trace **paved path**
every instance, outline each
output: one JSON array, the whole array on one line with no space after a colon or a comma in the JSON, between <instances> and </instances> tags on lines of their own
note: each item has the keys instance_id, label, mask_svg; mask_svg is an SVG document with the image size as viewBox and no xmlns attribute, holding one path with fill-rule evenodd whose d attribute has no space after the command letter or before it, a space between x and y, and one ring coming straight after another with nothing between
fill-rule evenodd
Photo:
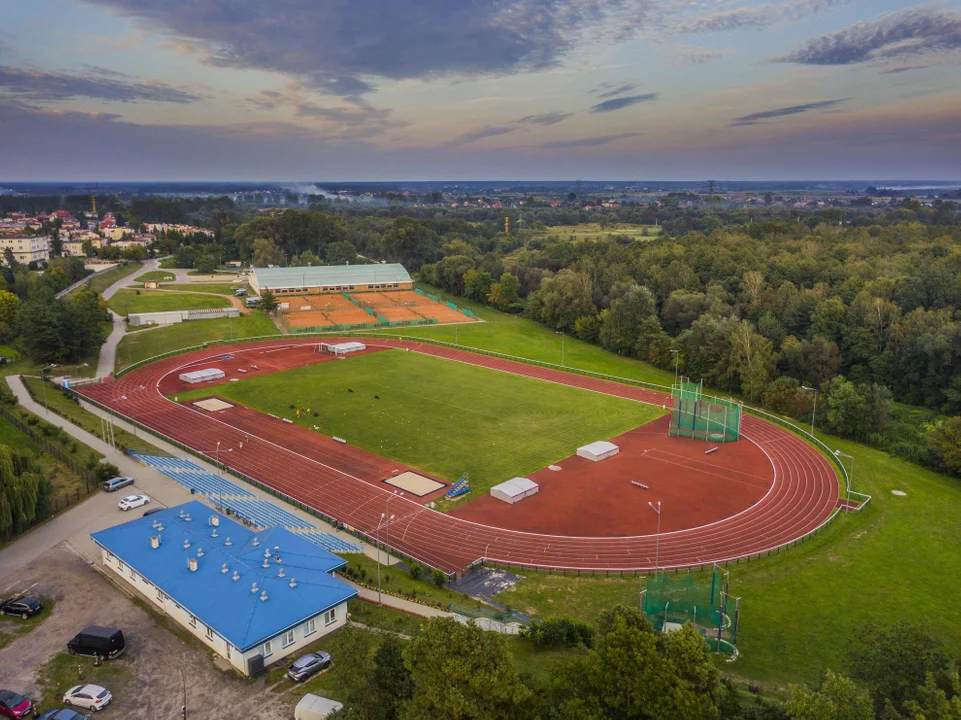
<instances>
[{"instance_id":1,"label":"paved path","mask_svg":"<svg viewBox=\"0 0 961 720\"><path fill-rule=\"evenodd\" d=\"M381 602L385 606L423 617L451 617L451 613L428 606L417 603L385 593L381 593ZM378 602L378 593L376 589L371 589L357 585L343 577L339 578L352 586L358 593L359 598L376 603Z\"/></svg>"},{"instance_id":2,"label":"paved path","mask_svg":"<svg viewBox=\"0 0 961 720\"><path fill-rule=\"evenodd\" d=\"M112 331L101 348L98 360L96 377L106 377L114 372L117 348L127 330L126 320L124 316L109 311L113 324ZM120 289L128 286L134 282L134 278L144 273L158 270L160 259L146 260L143 267L140 271L126 276L118 280L101 293L104 299L108 300Z\"/></svg>"}]
</instances>

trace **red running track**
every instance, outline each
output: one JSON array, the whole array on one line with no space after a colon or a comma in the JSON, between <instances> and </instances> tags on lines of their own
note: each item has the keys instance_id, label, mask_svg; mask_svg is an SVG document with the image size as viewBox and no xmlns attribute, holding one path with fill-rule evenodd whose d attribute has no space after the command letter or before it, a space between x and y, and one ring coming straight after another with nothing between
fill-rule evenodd
<instances>
[{"instance_id":1,"label":"red running track","mask_svg":"<svg viewBox=\"0 0 961 720\"><path fill-rule=\"evenodd\" d=\"M205 349L164 359L131 372L116 381L78 388L79 394L213 459L218 440L223 447L235 447L246 440L243 452L220 453L220 459L229 467L372 537L391 491L372 485L338 466L338 457L324 462L307 457L273 439L252 436L217 419L211 414L167 400L159 391L160 381L190 365L208 362L228 352L235 355L265 348L317 344L317 339L286 338ZM659 535L659 567L682 568L732 560L772 550L804 536L824 523L838 507L839 483L831 464L816 449L786 430L745 413L742 422L742 437L758 445L770 458L776 478L770 490L758 503L731 517L710 524ZM655 569L656 535L625 537L581 537L534 534L475 523L435 511L404 497L391 501L390 543L395 550L449 572L459 572L478 559L509 565L595 572L649 571ZM368 345L399 348L660 406L670 401L666 393L424 343L380 338L364 340Z\"/></svg>"}]
</instances>

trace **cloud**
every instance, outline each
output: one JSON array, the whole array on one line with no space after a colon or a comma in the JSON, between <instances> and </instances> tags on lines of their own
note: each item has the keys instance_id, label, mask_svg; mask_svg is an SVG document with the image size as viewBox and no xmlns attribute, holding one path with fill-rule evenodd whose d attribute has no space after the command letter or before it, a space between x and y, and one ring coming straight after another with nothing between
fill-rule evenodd
<instances>
[{"instance_id":1,"label":"cloud","mask_svg":"<svg viewBox=\"0 0 961 720\"><path fill-rule=\"evenodd\" d=\"M478 130L466 133L448 142L447 145L452 146L467 145L482 139L506 134L514 131L517 128L506 126L487 126Z\"/></svg>"},{"instance_id":2,"label":"cloud","mask_svg":"<svg viewBox=\"0 0 961 720\"><path fill-rule=\"evenodd\" d=\"M16 95L18 99L39 102L61 101L81 97L120 102L147 101L184 104L201 100L200 96L160 82L139 83L110 77L103 73L82 75L0 66L0 90Z\"/></svg>"},{"instance_id":3,"label":"cloud","mask_svg":"<svg viewBox=\"0 0 961 720\"><path fill-rule=\"evenodd\" d=\"M546 126L557 124L572 116L573 113L567 113L559 111L553 111L543 114L529 115L516 121L518 124L532 124Z\"/></svg>"},{"instance_id":4,"label":"cloud","mask_svg":"<svg viewBox=\"0 0 961 720\"><path fill-rule=\"evenodd\" d=\"M638 83L625 83L601 93L597 97L601 99L609 98L625 94L625 93L630 92L640 86ZM605 83L605 85L610 85L610 83Z\"/></svg>"},{"instance_id":5,"label":"cloud","mask_svg":"<svg viewBox=\"0 0 961 720\"><path fill-rule=\"evenodd\" d=\"M659 97L659 93L648 93L646 94L623 97L607 100L593 106L590 110L591 113L613 112L639 103L654 101Z\"/></svg>"},{"instance_id":6,"label":"cloud","mask_svg":"<svg viewBox=\"0 0 961 720\"><path fill-rule=\"evenodd\" d=\"M572 140L547 142L540 146L544 149L557 149L583 147L595 147L607 144L618 140L640 136L643 133L626 133L622 134L610 135L605 136Z\"/></svg>"},{"instance_id":7,"label":"cloud","mask_svg":"<svg viewBox=\"0 0 961 720\"><path fill-rule=\"evenodd\" d=\"M238 68L257 68L292 75L317 90L343 96L356 96L372 91L378 79L406 79L450 75L502 74L551 67L563 58L586 28L602 23L617 6L648 0L619 0L611 4L596 0L474 0L462 3L439 0L281 0L270 2L226 0L191 2L184 0L86 0L130 15L174 37L202 43L209 51L208 63Z\"/></svg>"},{"instance_id":8,"label":"cloud","mask_svg":"<svg viewBox=\"0 0 961 720\"><path fill-rule=\"evenodd\" d=\"M849 98L838 99L814 102L790 106L759 112L736 118L732 121L731 126L738 126L757 125L763 120L799 114L815 110L833 107L849 99Z\"/></svg>"},{"instance_id":9,"label":"cloud","mask_svg":"<svg viewBox=\"0 0 961 720\"><path fill-rule=\"evenodd\" d=\"M929 65L909 65L903 66L895 67L880 71L880 74L898 74L913 71L926 69L932 66Z\"/></svg>"},{"instance_id":10,"label":"cloud","mask_svg":"<svg viewBox=\"0 0 961 720\"><path fill-rule=\"evenodd\" d=\"M698 33L732 31L746 28L757 29L784 20L796 20L839 6L851 3L858 0L780 0L776 2L769 2L751 6L743 6L707 14L699 14L691 19L681 21L665 29L670 34L693 34Z\"/></svg>"},{"instance_id":11,"label":"cloud","mask_svg":"<svg viewBox=\"0 0 961 720\"><path fill-rule=\"evenodd\" d=\"M724 53L720 51L694 47L684 46L680 46L671 54L671 58L676 61L684 64L699 65L703 64L722 58Z\"/></svg>"},{"instance_id":12,"label":"cloud","mask_svg":"<svg viewBox=\"0 0 961 720\"><path fill-rule=\"evenodd\" d=\"M961 14L921 9L885 16L876 20L860 22L837 31L810 39L797 49L785 56L774 58L774 61L812 65L849 65L889 58L907 57L925 54L961 50Z\"/></svg>"},{"instance_id":13,"label":"cloud","mask_svg":"<svg viewBox=\"0 0 961 720\"><path fill-rule=\"evenodd\" d=\"M310 103L303 103L297 106L297 115L302 118L319 118L330 123L332 134L339 139L359 139L373 137L386 131L407 126L411 123L390 119L391 108L375 108L365 103L354 103L338 107L325 107Z\"/></svg>"}]
</instances>

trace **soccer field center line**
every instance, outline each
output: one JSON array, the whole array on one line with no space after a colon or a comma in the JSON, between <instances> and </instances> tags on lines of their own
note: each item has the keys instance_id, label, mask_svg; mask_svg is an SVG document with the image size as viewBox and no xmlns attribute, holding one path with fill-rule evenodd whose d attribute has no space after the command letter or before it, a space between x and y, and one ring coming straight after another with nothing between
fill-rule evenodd
<instances>
[{"instance_id":1,"label":"soccer field center line","mask_svg":"<svg viewBox=\"0 0 961 720\"><path fill-rule=\"evenodd\" d=\"M205 362L209 361L210 358L203 358L199 361L201 362ZM537 565L537 563L532 560L529 562L524 563L526 564L530 564ZM516 535L518 533L515 531L509 531L507 532L511 532ZM832 481L836 483L836 477L834 477ZM823 486L821 489L823 495ZM795 494L797 493L797 489L795 489ZM538 537L543 537L542 535L538 535ZM514 543L518 542L514 539ZM805 458L809 460L811 458ZM752 552L749 554L753 554L753 550ZM572 566L572 569L574 569L574 566ZM475 364L473 363L468 363L471 364ZM605 393L603 394L607 394L609 393Z\"/></svg>"}]
</instances>

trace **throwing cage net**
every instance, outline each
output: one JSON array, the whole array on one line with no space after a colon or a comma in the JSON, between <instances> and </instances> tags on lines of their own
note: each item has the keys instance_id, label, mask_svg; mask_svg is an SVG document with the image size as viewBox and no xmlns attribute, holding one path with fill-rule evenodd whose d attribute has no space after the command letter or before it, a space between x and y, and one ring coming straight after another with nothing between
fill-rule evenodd
<instances>
[{"instance_id":1,"label":"throwing cage net","mask_svg":"<svg viewBox=\"0 0 961 720\"><path fill-rule=\"evenodd\" d=\"M739 439L741 420L741 406L733 400L704 395L701 386L682 378L680 382L672 387L672 406L669 429L669 435L699 439L714 442L733 442Z\"/></svg>"},{"instance_id":2,"label":"throwing cage net","mask_svg":"<svg viewBox=\"0 0 961 720\"><path fill-rule=\"evenodd\" d=\"M643 611L658 632L668 632L682 628L686 624L691 624L704 636L712 651L725 653L737 657L736 647L740 598L729 595L729 573L715 566L709 577L703 574L696 576L690 573L674 575L664 572L647 579L645 587L641 592L641 603Z\"/></svg>"}]
</instances>

